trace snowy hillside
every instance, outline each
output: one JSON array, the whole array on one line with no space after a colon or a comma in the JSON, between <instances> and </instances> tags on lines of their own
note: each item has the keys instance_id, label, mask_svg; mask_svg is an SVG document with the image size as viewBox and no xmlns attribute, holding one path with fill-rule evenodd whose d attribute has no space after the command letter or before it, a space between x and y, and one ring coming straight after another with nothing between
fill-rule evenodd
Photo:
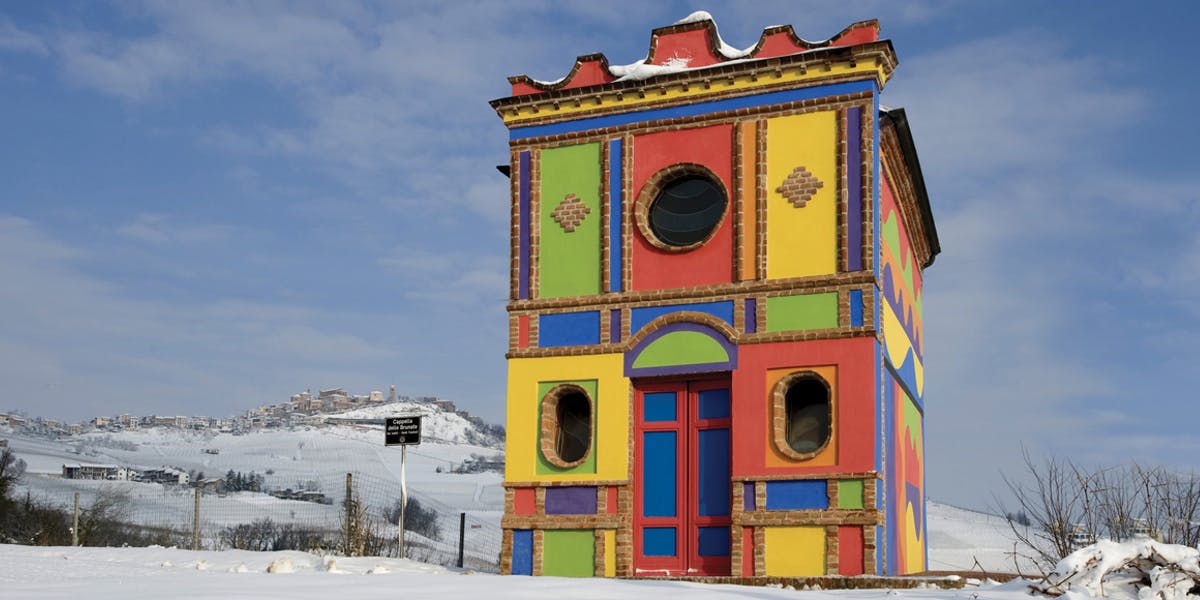
<instances>
[{"instance_id":1,"label":"snowy hillside","mask_svg":"<svg viewBox=\"0 0 1200 600\"><path fill-rule=\"evenodd\" d=\"M139 482L62 479L63 464L112 464L141 470L168 467L194 473L197 478L221 478L231 471L244 474L255 473L263 477L265 490L310 490L324 495L324 502L283 499L261 492L204 493L201 499L202 536L206 547L215 547L224 527L266 519L310 529L336 533L341 519L348 473L352 474L353 489L373 518L381 519L400 496L400 449L383 445L383 425L355 423L279 430L262 430L240 435L201 433L159 428L69 437L56 440L8 433L3 436L28 469L18 490L60 506L70 506L77 491L83 507L90 506L100 494L124 493L130 501L128 520L143 525L190 531L194 512L194 490L181 486ZM499 522L503 505L502 473L451 473L474 456L492 457L503 452L495 448L437 441L431 436L407 450L408 493L425 508L436 510L442 541L437 550L452 554L456 546L460 512L468 514L479 560L495 564L499 550ZM440 435L451 438L471 435L455 413L437 413L424 422ZM385 525L380 534L394 536L394 524L389 535Z\"/></svg>"},{"instance_id":2,"label":"snowy hillside","mask_svg":"<svg viewBox=\"0 0 1200 600\"><path fill-rule=\"evenodd\" d=\"M409 402L402 401L363 407L349 411L324 415L325 422L334 423L352 420L373 421L396 416L422 416L422 438L449 443L503 447L503 435L497 435L498 429L487 425L477 419L473 422L458 412L444 410L437 405L425 402Z\"/></svg>"}]
</instances>

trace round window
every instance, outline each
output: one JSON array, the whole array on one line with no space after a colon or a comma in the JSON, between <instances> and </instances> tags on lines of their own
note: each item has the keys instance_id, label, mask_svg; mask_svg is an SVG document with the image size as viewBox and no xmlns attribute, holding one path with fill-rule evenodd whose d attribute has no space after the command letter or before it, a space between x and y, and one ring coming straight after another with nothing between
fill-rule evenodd
<instances>
[{"instance_id":1,"label":"round window","mask_svg":"<svg viewBox=\"0 0 1200 600\"><path fill-rule=\"evenodd\" d=\"M679 248L695 245L707 239L720 223L727 207L727 198L721 186L706 176L690 173L664 183L649 209L648 225L655 238L667 246Z\"/></svg>"}]
</instances>

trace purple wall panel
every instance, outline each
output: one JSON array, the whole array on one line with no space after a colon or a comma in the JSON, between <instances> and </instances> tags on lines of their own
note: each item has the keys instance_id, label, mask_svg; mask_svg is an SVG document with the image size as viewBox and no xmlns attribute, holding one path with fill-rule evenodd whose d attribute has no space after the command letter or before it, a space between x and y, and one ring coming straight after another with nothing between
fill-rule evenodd
<instances>
[{"instance_id":1,"label":"purple wall panel","mask_svg":"<svg viewBox=\"0 0 1200 600\"><path fill-rule=\"evenodd\" d=\"M746 333L755 333L757 325L757 306L755 298L747 298L745 302L744 312L745 320L744 328Z\"/></svg>"},{"instance_id":2,"label":"purple wall panel","mask_svg":"<svg viewBox=\"0 0 1200 600\"><path fill-rule=\"evenodd\" d=\"M621 310L610 310L610 343L619 343L621 340Z\"/></svg>"},{"instance_id":3,"label":"purple wall panel","mask_svg":"<svg viewBox=\"0 0 1200 600\"><path fill-rule=\"evenodd\" d=\"M545 502L545 514L597 514L597 492L594 486L571 486L569 487L546 487Z\"/></svg>"},{"instance_id":4,"label":"purple wall panel","mask_svg":"<svg viewBox=\"0 0 1200 600\"><path fill-rule=\"evenodd\" d=\"M752 511L756 510L755 484L752 482L744 482L743 487L744 505L743 507L744 511Z\"/></svg>"},{"instance_id":5,"label":"purple wall panel","mask_svg":"<svg viewBox=\"0 0 1200 600\"><path fill-rule=\"evenodd\" d=\"M518 279L518 299L528 299L530 295L530 264L531 218L530 196L531 192L531 157L529 151L522 151L519 156L519 256Z\"/></svg>"},{"instance_id":6,"label":"purple wall panel","mask_svg":"<svg viewBox=\"0 0 1200 600\"><path fill-rule=\"evenodd\" d=\"M856 107L847 109L846 144L847 177L846 184L848 193L847 214L847 264L849 272L863 269L862 244L863 240L862 203L862 167L861 152L862 148L861 121L861 108Z\"/></svg>"}]
</instances>

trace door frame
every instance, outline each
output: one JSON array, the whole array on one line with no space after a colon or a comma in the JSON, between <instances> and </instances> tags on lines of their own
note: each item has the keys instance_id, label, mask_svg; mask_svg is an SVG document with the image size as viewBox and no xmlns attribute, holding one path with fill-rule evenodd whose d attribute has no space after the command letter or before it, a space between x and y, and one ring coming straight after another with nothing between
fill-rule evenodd
<instances>
[{"instance_id":1,"label":"door frame","mask_svg":"<svg viewBox=\"0 0 1200 600\"><path fill-rule=\"evenodd\" d=\"M698 458L699 432L704 429L730 429L729 457L732 468L732 372L634 379L632 435L634 447L632 536L633 540L632 568L634 576L718 576L730 574L730 556L700 556L695 540L700 527L722 526L731 529L732 508L727 516L700 516L698 509L699 462ZM644 445L641 434L655 431L676 431L675 517L643 517ZM676 527L676 554L670 557L647 557L643 555L643 539L641 528L656 526ZM669 425L645 423L643 395L655 392L676 392L676 419ZM699 419L698 393L710 389L728 389L730 397L730 415L723 419ZM680 462L687 462L686 470Z\"/></svg>"}]
</instances>

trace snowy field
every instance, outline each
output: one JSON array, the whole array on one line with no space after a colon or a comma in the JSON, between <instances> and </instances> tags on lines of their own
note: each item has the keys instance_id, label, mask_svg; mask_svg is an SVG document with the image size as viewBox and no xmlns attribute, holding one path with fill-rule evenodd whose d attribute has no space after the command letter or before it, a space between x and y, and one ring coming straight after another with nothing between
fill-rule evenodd
<instances>
[{"instance_id":1,"label":"snowy field","mask_svg":"<svg viewBox=\"0 0 1200 600\"><path fill-rule=\"evenodd\" d=\"M60 478L63 464L112 464L143 469L170 467L202 474L206 477L224 477L228 471L264 474L269 489L316 487L338 504L344 496L346 473L353 471L359 491L370 506L388 506L399 497L400 449L384 447L381 425L341 425L325 427L298 427L292 430L267 430L241 435L194 433L175 430L151 429L79 436L54 440L0 432L27 467L23 489L59 503L68 503L77 491L86 506L102 488L124 491L133 497L136 517L143 522L174 521L183 513L191 523L191 491L145 483L66 480ZM407 449L407 478L410 495L456 522L458 511L498 523L503 504L502 474L498 473L451 474L447 471L474 455L491 456L503 451L464 443L470 424L457 415L425 407L425 443ZM221 497L205 496L206 520L214 522L244 522L267 516L279 521L304 522L336 513L336 507L291 500L281 500L262 494L238 493ZM367 415L351 415L357 418L374 418L388 415L380 406ZM412 408L399 404L392 411L413 412Z\"/></svg>"},{"instance_id":2,"label":"snowy field","mask_svg":"<svg viewBox=\"0 0 1200 600\"><path fill-rule=\"evenodd\" d=\"M102 489L128 493L132 505L131 520L147 525L165 525L190 531L194 498L192 489L148 483L65 480L60 477L62 465L81 462L115 464L146 469L167 466L203 472L210 477L222 476L228 471L267 473L267 486L278 489L314 482L332 500L331 505L280 499L261 493L206 494L201 498L202 538L209 548L221 527L270 517L275 522L335 528L340 519L346 472L354 471L356 488L375 512L395 502L399 494L399 449L383 447L381 427L366 425L341 425L326 427L260 431L243 435L205 434L156 429L74 437L54 440L0 432L29 467L20 490L68 506L75 492L81 493L81 504L87 507ZM480 561L496 561L500 543L499 521L504 507L501 473L451 474L448 469L475 454L489 456L501 451L463 443L471 426L455 414L434 412L425 417L445 441L429 441L408 450L407 476L411 495L439 512L444 544L433 545L452 554L457 543L458 512L467 512L470 523L479 525L468 532L468 554ZM1012 535L1004 518L928 502L928 569L938 571L1014 572ZM355 418L385 417L376 409Z\"/></svg>"},{"instance_id":3,"label":"snowy field","mask_svg":"<svg viewBox=\"0 0 1200 600\"><path fill-rule=\"evenodd\" d=\"M129 496L128 522L191 532L195 493L189 488L152 483L61 479L62 465L75 463L110 464L142 469L169 467L201 473L206 477L224 477L228 471L264 474L267 489L316 489L327 495L328 504L282 499L256 492L208 493L201 497L201 537L204 548L216 547L223 528L266 518L312 530L337 531L341 520L347 473L353 473L353 486L373 518L378 518L400 498L400 449L384 447L382 426L344 424L322 427L298 427L291 430L264 430L242 435L191 432L158 428L68 437L57 440L0 431L18 457L28 464L16 494L30 493L36 498L68 508L77 492L85 509L103 492L117 492ZM457 415L424 405L424 443L408 448L406 474L410 496L438 513L442 542L415 541L447 555L456 553L460 512L468 514L467 555L479 564L497 562L500 545L499 523L503 508L502 473L455 474L448 471L473 455L490 456L503 453L500 449L470 445L464 441L474 426ZM376 406L369 414L335 415L344 418L381 418L390 412ZM411 415L412 407L397 403L386 408ZM394 537L395 526L380 525L380 535Z\"/></svg>"},{"instance_id":4,"label":"snowy field","mask_svg":"<svg viewBox=\"0 0 1200 600\"><path fill-rule=\"evenodd\" d=\"M858 600L1024 600L1028 598L1023 582L952 590L795 591L789 589L667 582L643 582L622 580L510 577L460 572L406 560L373 558L325 558L294 552L191 551L159 548L43 548L0 545L0 600L147 600L165 598L176 600L263 600L267 599L316 600L345 597L363 600L406 598L421 599L537 600L656 599L671 595L697 600L747 599Z\"/></svg>"}]
</instances>

